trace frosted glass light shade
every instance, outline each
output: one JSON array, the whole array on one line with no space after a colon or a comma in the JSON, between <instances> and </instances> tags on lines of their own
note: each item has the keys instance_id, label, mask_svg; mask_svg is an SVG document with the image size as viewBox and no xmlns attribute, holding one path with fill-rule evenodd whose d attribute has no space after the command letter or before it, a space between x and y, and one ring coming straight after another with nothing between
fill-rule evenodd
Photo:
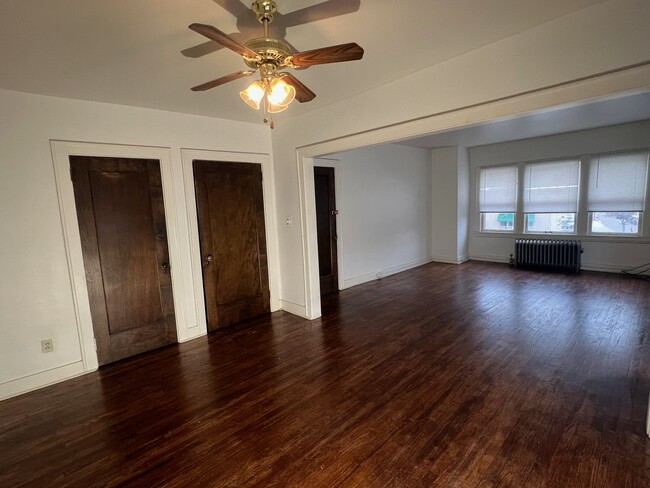
<instances>
[{"instance_id":1,"label":"frosted glass light shade","mask_svg":"<svg viewBox=\"0 0 650 488\"><path fill-rule=\"evenodd\" d=\"M251 107L259 111L261 101L265 94L265 91L261 81L255 81L244 90L240 92L241 99Z\"/></svg>"},{"instance_id":2,"label":"frosted glass light shade","mask_svg":"<svg viewBox=\"0 0 650 488\"><path fill-rule=\"evenodd\" d=\"M295 88L285 82L281 78L277 78L270 84L270 91L267 97L268 97L269 107L273 106L280 108L282 106L286 108L293 100L295 98L296 92ZM269 108L270 113L274 111ZM277 112L284 110L277 110Z\"/></svg>"},{"instance_id":3,"label":"frosted glass light shade","mask_svg":"<svg viewBox=\"0 0 650 488\"><path fill-rule=\"evenodd\" d=\"M267 108L269 113L278 113L283 111L287 109L289 105L277 105L270 103L269 103Z\"/></svg>"}]
</instances>

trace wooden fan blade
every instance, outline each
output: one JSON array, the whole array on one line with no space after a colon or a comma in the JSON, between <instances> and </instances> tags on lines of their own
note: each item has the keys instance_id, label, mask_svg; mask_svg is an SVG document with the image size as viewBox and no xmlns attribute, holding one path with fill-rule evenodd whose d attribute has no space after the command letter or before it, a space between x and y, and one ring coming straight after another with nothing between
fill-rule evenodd
<instances>
[{"instance_id":1,"label":"wooden fan blade","mask_svg":"<svg viewBox=\"0 0 650 488\"><path fill-rule=\"evenodd\" d=\"M296 95L295 99L302 103L308 102L312 100L316 97L316 94L291 74L289 73L283 73L282 79L288 84L294 87L296 91Z\"/></svg>"},{"instance_id":2,"label":"wooden fan blade","mask_svg":"<svg viewBox=\"0 0 650 488\"><path fill-rule=\"evenodd\" d=\"M204 91L215 87L253 74L253 71L242 71L227 75L191 88L192 91Z\"/></svg>"},{"instance_id":3,"label":"wooden fan blade","mask_svg":"<svg viewBox=\"0 0 650 488\"><path fill-rule=\"evenodd\" d=\"M223 32L212 26L203 24L193 23L188 27L192 30L222 45L243 56L250 58L255 58L258 56L256 52L238 42Z\"/></svg>"},{"instance_id":4,"label":"wooden fan blade","mask_svg":"<svg viewBox=\"0 0 650 488\"><path fill-rule=\"evenodd\" d=\"M289 58L289 63L295 67L305 67L322 64L350 61L362 59L365 50L355 43L347 43L313 50L296 53Z\"/></svg>"}]
</instances>

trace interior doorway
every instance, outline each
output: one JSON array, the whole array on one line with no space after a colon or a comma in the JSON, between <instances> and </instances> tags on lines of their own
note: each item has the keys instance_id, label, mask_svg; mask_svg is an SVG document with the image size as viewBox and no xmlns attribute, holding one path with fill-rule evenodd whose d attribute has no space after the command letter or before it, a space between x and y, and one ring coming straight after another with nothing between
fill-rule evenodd
<instances>
[{"instance_id":1,"label":"interior doorway","mask_svg":"<svg viewBox=\"0 0 650 488\"><path fill-rule=\"evenodd\" d=\"M261 165L252 163L193 160L193 167L204 292L208 331L216 330L265 313L270 313L270 297Z\"/></svg>"},{"instance_id":2,"label":"interior doorway","mask_svg":"<svg viewBox=\"0 0 650 488\"><path fill-rule=\"evenodd\" d=\"M70 156L70 166L94 333L99 365L103 365L169 344L177 342L170 264L159 161L152 159L76 156Z\"/></svg>"},{"instance_id":3,"label":"interior doorway","mask_svg":"<svg viewBox=\"0 0 650 488\"><path fill-rule=\"evenodd\" d=\"M316 212L320 290L321 296L338 290L338 272L337 219L338 211L336 207L335 180L335 169L331 167L314 166L314 181Z\"/></svg>"}]
</instances>

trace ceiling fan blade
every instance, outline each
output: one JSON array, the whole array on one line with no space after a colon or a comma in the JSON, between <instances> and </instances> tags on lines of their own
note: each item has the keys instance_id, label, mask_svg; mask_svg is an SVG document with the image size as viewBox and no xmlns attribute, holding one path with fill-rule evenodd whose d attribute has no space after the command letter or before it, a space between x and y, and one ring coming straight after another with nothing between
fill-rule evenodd
<instances>
[{"instance_id":1,"label":"ceiling fan blade","mask_svg":"<svg viewBox=\"0 0 650 488\"><path fill-rule=\"evenodd\" d=\"M244 77L252 75L255 72L251 71L242 71L240 72L232 73L228 75L219 78L196 86L191 88L192 91L204 91L221 85Z\"/></svg>"},{"instance_id":2,"label":"ceiling fan blade","mask_svg":"<svg viewBox=\"0 0 650 488\"><path fill-rule=\"evenodd\" d=\"M238 42L223 32L212 26L203 24L193 23L188 27L192 30L222 45L243 56L250 58L255 58L258 56L256 52Z\"/></svg>"},{"instance_id":3,"label":"ceiling fan blade","mask_svg":"<svg viewBox=\"0 0 650 488\"><path fill-rule=\"evenodd\" d=\"M308 102L312 100L316 97L316 94L291 74L289 73L283 73L282 79L288 84L294 87L296 91L296 95L295 99L302 103Z\"/></svg>"},{"instance_id":4,"label":"ceiling fan blade","mask_svg":"<svg viewBox=\"0 0 650 488\"><path fill-rule=\"evenodd\" d=\"M296 67L305 67L322 64L350 61L362 59L365 50L355 43L347 43L313 50L296 53L290 57L289 63Z\"/></svg>"}]
</instances>

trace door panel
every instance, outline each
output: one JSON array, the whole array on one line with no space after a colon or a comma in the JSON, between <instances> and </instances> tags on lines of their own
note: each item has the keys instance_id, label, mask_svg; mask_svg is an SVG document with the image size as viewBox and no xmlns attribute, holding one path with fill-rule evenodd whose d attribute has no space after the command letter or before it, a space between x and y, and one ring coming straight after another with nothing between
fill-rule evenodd
<instances>
[{"instance_id":1,"label":"door panel","mask_svg":"<svg viewBox=\"0 0 650 488\"><path fill-rule=\"evenodd\" d=\"M338 290L338 270L336 225L335 180L334 168L326 167L314 167L314 174L318 251L320 284L321 294L327 294Z\"/></svg>"},{"instance_id":2,"label":"door panel","mask_svg":"<svg viewBox=\"0 0 650 488\"><path fill-rule=\"evenodd\" d=\"M203 260L203 273L208 329L212 331L271 311L266 248L261 165L249 163L235 163L197 160L193 161L201 253Z\"/></svg>"},{"instance_id":3,"label":"door panel","mask_svg":"<svg viewBox=\"0 0 650 488\"><path fill-rule=\"evenodd\" d=\"M99 365L105 364L162 346L176 341L176 331L161 185L159 161L151 160L70 156L70 161L94 331L97 344Z\"/></svg>"}]
</instances>

